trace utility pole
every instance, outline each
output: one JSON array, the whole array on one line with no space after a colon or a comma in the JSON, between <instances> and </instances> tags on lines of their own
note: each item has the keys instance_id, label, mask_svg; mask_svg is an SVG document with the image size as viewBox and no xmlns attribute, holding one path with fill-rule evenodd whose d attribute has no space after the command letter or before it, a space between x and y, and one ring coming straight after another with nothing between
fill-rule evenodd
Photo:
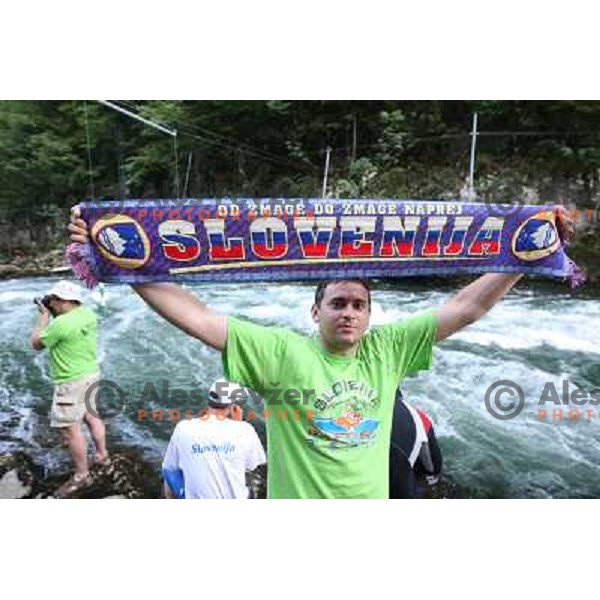
<instances>
[{"instance_id":1,"label":"utility pole","mask_svg":"<svg viewBox=\"0 0 600 600\"><path fill-rule=\"evenodd\" d=\"M329 162L330 157L331 147L328 146L326 150L326 159L324 177L323 184L322 197L325 198L326 194L327 180L328 176Z\"/></svg>"},{"instance_id":2,"label":"utility pole","mask_svg":"<svg viewBox=\"0 0 600 600\"><path fill-rule=\"evenodd\" d=\"M357 139L357 119L355 113L353 116L353 135L352 156L352 162L356 161Z\"/></svg>"},{"instance_id":3,"label":"utility pole","mask_svg":"<svg viewBox=\"0 0 600 600\"><path fill-rule=\"evenodd\" d=\"M179 167L178 165L179 161L178 157L177 134L177 130L172 130L174 131L173 140L174 160L175 172L175 185L176 199L179 199L179 195L180 191L179 186Z\"/></svg>"},{"instance_id":4,"label":"utility pole","mask_svg":"<svg viewBox=\"0 0 600 600\"><path fill-rule=\"evenodd\" d=\"M85 122L86 140L87 153L88 161L88 172L90 181L91 195L93 200L95 200L94 179L92 161L91 146L89 125L88 116L87 106L87 102L85 100L83 101Z\"/></svg>"},{"instance_id":5,"label":"utility pole","mask_svg":"<svg viewBox=\"0 0 600 600\"><path fill-rule=\"evenodd\" d=\"M122 141L121 128L118 122L114 128L116 142L118 165L117 164L118 171L118 175L119 197L125 200L128 196L126 182L126 176L125 172Z\"/></svg>"},{"instance_id":6,"label":"utility pole","mask_svg":"<svg viewBox=\"0 0 600 600\"><path fill-rule=\"evenodd\" d=\"M471 147L470 160L469 179L468 188L469 200L473 200L475 196L474 189L474 179L475 157L476 146L477 130L477 125L478 115L476 111L473 116L473 126L471 136Z\"/></svg>"},{"instance_id":7,"label":"utility pole","mask_svg":"<svg viewBox=\"0 0 600 600\"><path fill-rule=\"evenodd\" d=\"M187 193L189 178L192 162L193 152L190 151L188 158L188 163L184 185L183 192L183 199L187 199Z\"/></svg>"}]
</instances>

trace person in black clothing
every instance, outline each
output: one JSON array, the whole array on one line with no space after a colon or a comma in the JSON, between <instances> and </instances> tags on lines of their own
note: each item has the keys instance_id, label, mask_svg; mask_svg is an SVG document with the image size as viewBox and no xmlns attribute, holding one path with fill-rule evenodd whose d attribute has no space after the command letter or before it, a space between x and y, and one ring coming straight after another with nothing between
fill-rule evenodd
<instances>
[{"instance_id":1,"label":"person in black clothing","mask_svg":"<svg viewBox=\"0 0 600 600\"><path fill-rule=\"evenodd\" d=\"M436 484L440 477L443 463L442 456L432 424L426 413L409 405L404 401L402 393L398 388L395 401L390 444L389 467L389 499L408 499L421 497L425 486Z\"/></svg>"}]
</instances>

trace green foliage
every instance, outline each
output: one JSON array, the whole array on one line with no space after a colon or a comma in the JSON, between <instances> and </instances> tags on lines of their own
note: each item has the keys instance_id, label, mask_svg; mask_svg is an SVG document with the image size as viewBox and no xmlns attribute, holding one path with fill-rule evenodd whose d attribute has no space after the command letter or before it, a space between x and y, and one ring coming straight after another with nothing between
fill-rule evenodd
<instances>
[{"instance_id":1,"label":"green foliage","mask_svg":"<svg viewBox=\"0 0 600 600\"><path fill-rule=\"evenodd\" d=\"M388 164L397 164L402 159L406 145L406 141L409 136L406 126L406 119L402 110L394 110L392 111L382 111L381 116L382 129L381 136L378 141L380 149L380 159Z\"/></svg>"},{"instance_id":2,"label":"green foliage","mask_svg":"<svg viewBox=\"0 0 600 600\"><path fill-rule=\"evenodd\" d=\"M335 196L349 198L376 197L379 195L376 190L378 189L377 181L378 173L378 168L367 158L362 158L351 162L348 169L348 179L339 179L335 186Z\"/></svg>"}]
</instances>

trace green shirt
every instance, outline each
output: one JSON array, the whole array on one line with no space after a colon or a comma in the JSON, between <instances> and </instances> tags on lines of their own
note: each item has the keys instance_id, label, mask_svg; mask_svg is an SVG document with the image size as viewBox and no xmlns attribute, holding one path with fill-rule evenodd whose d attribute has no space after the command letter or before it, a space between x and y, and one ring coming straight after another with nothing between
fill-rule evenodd
<instances>
[{"instance_id":1,"label":"green shirt","mask_svg":"<svg viewBox=\"0 0 600 600\"><path fill-rule=\"evenodd\" d=\"M80 378L98 371L98 366L96 358L97 321L95 313L90 309L84 306L80 306L56 317L51 322L40 334L40 338L45 347L49 349L50 369L51 376L55 383L59 383Z\"/></svg>"},{"instance_id":2,"label":"green shirt","mask_svg":"<svg viewBox=\"0 0 600 600\"><path fill-rule=\"evenodd\" d=\"M226 378L252 388L263 395L265 403L260 409L266 424L268 448L268 498L388 498L388 461L393 405L397 387L406 375L430 368L437 323L434 312L426 312L403 321L374 329L361 338L355 357L334 356L325 350L317 339L305 337L289 330L261 326L229 317L226 349L222 355Z\"/></svg>"}]
</instances>

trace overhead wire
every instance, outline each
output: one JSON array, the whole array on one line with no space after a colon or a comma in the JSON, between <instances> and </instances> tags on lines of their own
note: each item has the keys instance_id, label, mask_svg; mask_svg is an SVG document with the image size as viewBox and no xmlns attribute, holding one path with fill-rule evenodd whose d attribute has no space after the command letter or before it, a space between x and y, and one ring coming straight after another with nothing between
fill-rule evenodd
<instances>
[{"instance_id":1,"label":"overhead wire","mask_svg":"<svg viewBox=\"0 0 600 600\"><path fill-rule=\"evenodd\" d=\"M268 151L263 150L232 137L220 134L203 127L185 122L178 118L174 118L169 122L169 126L177 128L178 133L206 143L236 151L243 149L245 153L252 155L267 161L290 167L301 168L313 172L318 171L318 167L296 160L292 160L280 157ZM128 101L118 101L132 109L140 110L140 106ZM196 133L200 131L203 135Z\"/></svg>"}]
</instances>

